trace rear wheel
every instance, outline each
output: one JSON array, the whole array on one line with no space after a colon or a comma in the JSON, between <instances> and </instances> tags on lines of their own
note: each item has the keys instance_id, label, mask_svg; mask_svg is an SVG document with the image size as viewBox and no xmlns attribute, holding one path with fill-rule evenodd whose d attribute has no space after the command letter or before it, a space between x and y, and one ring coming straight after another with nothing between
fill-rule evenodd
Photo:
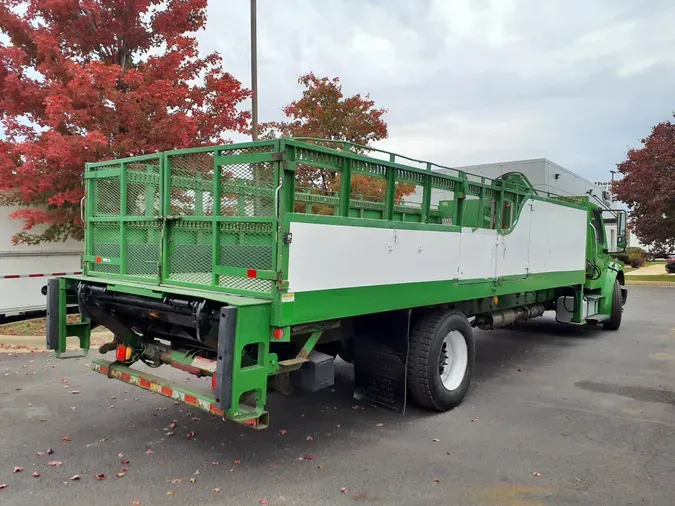
<instances>
[{"instance_id":1,"label":"rear wheel","mask_svg":"<svg viewBox=\"0 0 675 506\"><path fill-rule=\"evenodd\" d=\"M618 280L615 280L614 289L612 297L611 310L609 319L603 323L603 327L607 330L618 330L621 324L622 318L622 312L623 306L622 301L621 288Z\"/></svg>"},{"instance_id":2,"label":"rear wheel","mask_svg":"<svg viewBox=\"0 0 675 506\"><path fill-rule=\"evenodd\" d=\"M440 411L446 411L459 405L467 393L473 370L474 363L475 347L471 325L464 314L454 311L437 311L422 318L415 326L410 336L410 345L408 361L408 387L414 400L424 407Z\"/></svg>"}]
</instances>

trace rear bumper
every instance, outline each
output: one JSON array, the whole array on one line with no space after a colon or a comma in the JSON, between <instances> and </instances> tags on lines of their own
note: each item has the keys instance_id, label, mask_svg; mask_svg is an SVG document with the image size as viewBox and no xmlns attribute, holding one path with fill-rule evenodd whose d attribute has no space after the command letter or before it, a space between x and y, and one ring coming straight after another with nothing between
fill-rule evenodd
<instances>
[{"instance_id":1,"label":"rear bumper","mask_svg":"<svg viewBox=\"0 0 675 506\"><path fill-rule=\"evenodd\" d=\"M244 405L240 405L240 410L232 415L226 416L226 412L218 408L215 397L185 389L157 376L130 368L118 363L99 359L92 361L92 370L113 379L119 380L124 382L189 405L207 412L219 417L229 419L255 429L266 429L269 424L269 414L265 411L259 414L255 408L247 409Z\"/></svg>"}]
</instances>

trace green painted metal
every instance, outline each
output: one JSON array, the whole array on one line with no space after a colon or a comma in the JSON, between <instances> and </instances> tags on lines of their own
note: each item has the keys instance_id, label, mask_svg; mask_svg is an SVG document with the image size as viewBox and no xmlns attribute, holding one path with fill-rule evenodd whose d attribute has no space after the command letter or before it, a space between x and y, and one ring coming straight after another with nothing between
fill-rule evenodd
<instances>
[{"instance_id":1,"label":"green painted metal","mask_svg":"<svg viewBox=\"0 0 675 506\"><path fill-rule=\"evenodd\" d=\"M54 353L57 358L74 358L87 356L90 346L91 322L86 316L80 316L80 322L69 323L67 319L67 305L76 302L73 293L73 281L66 278L58 278L58 346ZM64 355L67 351L67 337L77 337L79 341L79 346L82 352L73 354Z\"/></svg>"},{"instance_id":2,"label":"green painted metal","mask_svg":"<svg viewBox=\"0 0 675 506\"><path fill-rule=\"evenodd\" d=\"M273 324L278 325L292 325L401 309L448 304L516 293L524 293L558 287L584 284L584 271L566 272L539 274L534 274L524 279L520 277L495 278L464 281L442 281L341 289L298 293L294 295L295 301L281 304L281 313Z\"/></svg>"},{"instance_id":3,"label":"green painted metal","mask_svg":"<svg viewBox=\"0 0 675 506\"><path fill-rule=\"evenodd\" d=\"M272 140L179 150L131 158L88 164L85 173L86 200L85 275L64 279L64 300L72 295L75 283L84 280L104 284L112 291L160 299L173 293L239 307L234 347L233 406L224 416L237 420L264 415L268 377L280 371L278 356L270 351L272 328L283 327L285 335L278 345L291 340L291 327L372 313L436 305L450 305L470 315L537 302L551 302L571 287L580 302L587 293L602 293L600 313L609 314L614 280L622 267L606 254L606 238L595 235L596 207L585 198L562 197L535 190L522 174L510 173L495 181L436 164L341 141L284 138ZM288 294L289 237L291 222L456 233L464 227L491 229L504 236L511 233L528 198L588 211L587 271L546 273L495 278L413 283ZM332 182L330 186L300 189L296 183L299 170L317 169ZM356 174L378 180L384 185L381 194L363 195L353 193L352 177ZM414 184L423 193L419 204L395 200L396 184ZM432 204L432 192L439 190L453 195L438 206ZM255 393L255 409L246 411L239 400ZM309 353L322 332L312 332L302 351ZM88 331L82 330L81 345L88 347ZM584 323L580 313L574 316L575 323ZM366 155L384 153L384 160Z\"/></svg>"}]
</instances>

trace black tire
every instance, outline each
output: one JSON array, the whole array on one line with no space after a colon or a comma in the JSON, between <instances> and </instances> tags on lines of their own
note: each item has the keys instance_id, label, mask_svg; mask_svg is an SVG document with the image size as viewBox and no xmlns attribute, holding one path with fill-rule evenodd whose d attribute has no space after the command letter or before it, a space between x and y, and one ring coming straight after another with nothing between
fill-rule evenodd
<instances>
[{"instance_id":1,"label":"black tire","mask_svg":"<svg viewBox=\"0 0 675 506\"><path fill-rule=\"evenodd\" d=\"M459 405L467 393L473 372L474 365L475 347L472 328L466 316L460 312L439 310L424 317L417 322L411 332L407 368L407 378L408 388L415 401L423 407L439 411L447 411ZM464 339L466 346L466 369L459 385L450 390L444 386L441 377L441 358L445 358L444 349L444 341L451 331L458 331Z\"/></svg>"},{"instance_id":2,"label":"black tire","mask_svg":"<svg viewBox=\"0 0 675 506\"><path fill-rule=\"evenodd\" d=\"M602 324L605 330L618 330L621 324L623 307L622 303L621 288L617 279L614 285L614 289L612 297L610 318Z\"/></svg>"}]
</instances>

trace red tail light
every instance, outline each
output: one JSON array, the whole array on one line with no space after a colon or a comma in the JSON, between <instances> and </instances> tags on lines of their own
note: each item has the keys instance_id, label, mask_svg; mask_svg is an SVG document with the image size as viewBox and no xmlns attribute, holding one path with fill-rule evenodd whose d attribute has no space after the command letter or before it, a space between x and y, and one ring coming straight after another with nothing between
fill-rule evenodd
<instances>
[{"instance_id":1,"label":"red tail light","mask_svg":"<svg viewBox=\"0 0 675 506\"><path fill-rule=\"evenodd\" d=\"M284 333L283 329L279 328L276 328L273 332L272 334L273 338L279 340L283 338L284 337Z\"/></svg>"},{"instance_id":2,"label":"red tail light","mask_svg":"<svg viewBox=\"0 0 675 506\"><path fill-rule=\"evenodd\" d=\"M124 362L130 360L132 356L132 348L128 346L124 345L118 345L116 349L116 359L120 362Z\"/></svg>"}]
</instances>

